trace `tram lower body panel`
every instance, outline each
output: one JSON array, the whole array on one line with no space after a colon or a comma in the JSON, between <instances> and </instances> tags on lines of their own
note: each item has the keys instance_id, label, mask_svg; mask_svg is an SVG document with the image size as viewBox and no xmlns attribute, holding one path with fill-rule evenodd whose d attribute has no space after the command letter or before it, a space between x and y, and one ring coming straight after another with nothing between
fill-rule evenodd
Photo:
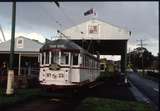
<instances>
[{"instance_id":1,"label":"tram lower body panel","mask_svg":"<svg viewBox=\"0 0 160 111\"><path fill-rule=\"evenodd\" d=\"M41 68L40 71L39 80L41 85L45 87L56 87L63 88L76 87L81 86L88 83L95 81L96 79L99 75L99 74L98 70L79 69L78 68L74 69L66 68L61 68L60 70L54 71L56 70L52 71L54 70L49 70L49 68L45 67L46 68Z\"/></svg>"}]
</instances>

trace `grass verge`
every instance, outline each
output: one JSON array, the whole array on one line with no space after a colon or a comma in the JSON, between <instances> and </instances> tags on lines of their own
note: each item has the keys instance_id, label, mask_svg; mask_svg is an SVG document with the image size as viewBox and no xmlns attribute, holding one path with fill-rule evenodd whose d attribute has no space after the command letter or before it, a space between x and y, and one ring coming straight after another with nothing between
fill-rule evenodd
<instances>
[{"instance_id":1,"label":"grass verge","mask_svg":"<svg viewBox=\"0 0 160 111\"><path fill-rule=\"evenodd\" d=\"M148 104L140 102L128 101L122 101L118 100L108 99L98 98L90 97L88 98L87 98L84 100L82 102L76 109L76 111L153 111L153 110Z\"/></svg>"},{"instance_id":2,"label":"grass verge","mask_svg":"<svg viewBox=\"0 0 160 111\"><path fill-rule=\"evenodd\" d=\"M2 95L1 93L0 98L0 109L2 108L6 108L16 104L18 103L22 103L28 101L26 100L31 100L41 96L43 95L43 92L39 89L20 89L19 91L18 89L14 95L6 96L8 95Z\"/></svg>"}]
</instances>

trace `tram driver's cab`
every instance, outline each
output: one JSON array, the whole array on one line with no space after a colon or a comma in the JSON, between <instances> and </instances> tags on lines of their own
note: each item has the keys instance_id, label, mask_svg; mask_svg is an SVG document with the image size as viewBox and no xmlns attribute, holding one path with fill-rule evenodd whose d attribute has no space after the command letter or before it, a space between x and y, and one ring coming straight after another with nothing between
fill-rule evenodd
<instances>
[{"instance_id":1,"label":"tram driver's cab","mask_svg":"<svg viewBox=\"0 0 160 111\"><path fill-rule=\"evenodd\" d=\"M59 51L55 50L57 51L52 50L52 51L45 52L47 51L45 51L40 54L40 74L39 79L41 83L44 83L46 81L52 81L47 83L50 84L52 84L53 81L55 83L57 80L57 84L60 83L67 82L71 81L72 77L71 76L72 71L72 67L79 67L82 59L80 59L80 54L76 52L77 53L73 52L65 51L57 50Z\"/></svg>"}]
</instances>

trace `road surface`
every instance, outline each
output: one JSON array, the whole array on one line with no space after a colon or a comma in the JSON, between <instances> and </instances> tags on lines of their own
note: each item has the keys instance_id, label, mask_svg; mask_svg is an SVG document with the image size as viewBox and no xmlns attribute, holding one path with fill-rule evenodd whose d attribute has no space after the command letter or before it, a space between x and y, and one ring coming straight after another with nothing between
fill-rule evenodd
<instances>
[{"instance_id":1,"label":"road surface","mask_svg":"<svg viewBox=\"0 0 160 111\"><path fill-rule=\"evenodd\" d=\"M132 72L134 73L129 73L128 75L128 79L133 83L131 84L135 84L133 85L138 88L145 96L149 98L153 105L157 108L158 108L159 104L159 91L158 82L155 82L151 80L145 79L144 78L140 76L136 73Z\"/></svg>"}]
</instances>

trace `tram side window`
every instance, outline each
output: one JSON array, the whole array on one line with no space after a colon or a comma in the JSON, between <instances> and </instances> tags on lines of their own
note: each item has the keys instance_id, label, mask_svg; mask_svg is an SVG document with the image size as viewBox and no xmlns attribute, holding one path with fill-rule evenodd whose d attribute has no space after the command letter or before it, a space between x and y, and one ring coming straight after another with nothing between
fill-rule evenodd
<instances>
[{"instance_id":1,"label":"tram side window","mask_svg":"<svg viewBox=\"0 0 160 111\"><path fill-rule=\"evenodd\" d=\"M85 56L84 54L82 60L84 61L82 63L84 68L85 66Z\"/></svg>"},{"instance_id":2,"label":"tram side window","mask_svg":"<svg viewBox=\"0 0 160 111\"><path fill-rule=\"evenodd\" d=\"M83 54L83 67L85 67L85 56Z\"/></svg>"},{"instance_id":3,"label":"tram side window","mask_svg":"<svg viewBox=\"0 0 160 111\"><path fill-rule=\"evenodd\" d=\"M86 67L89 67L89 58L90 57L86 56Z\"/></svg>"},{"instance_id":4,"label":"tram side window","mask_svg":"<svg viewBox=\"0 0 160 111\"><path fill-rule=\"evenodd\" d=\"M49 64L49 52L46 52L46 64Z\"/></svg>"},{"instance_id":5,"label":"tram side window","mask_svg":"<svg viewBox=\"0 0 160 111\"><path fill-rule=\"evenodd\" d=\"M85 67L87 67L87 60L88 60L86 55L85 58Z\"/></svg>"},{"instance_id":6,"label":"tram side window","mask_svg":"<svg viewBox=\"0 0 160 111\"><path fill-rule=\"evenodd\" d=\"M75 53L73 55L73 65L78 65L78 55L79 54Z\"/></svg>"},{"instance_id":7,"label":"tram side window","mask_svg":"<svg viewBox=\"0 0 160 111\"><path fill-rule=\"evenodd\" d=\"M92 68L94 68L94 63L93 58L91 62L92 64Z\"/></svg>"},{"instance_id":8,"label":"tram side window","mask_svg":"<svg viewBox=\"0 0 160 111\"><path fill-rule=\"evenodd\" d=\"M61 64L63 65L64 64L68 65L69 63L69 53L67 52L62 52L61 57Z\"/></svg>"},{"instance_id":9,"label":"tram side window","mask_svg":"<svg viewBox=\"0 0 160 111\"><path fill-rule=\"evenodd\" d=\"M95 68L98 68L97 65L98 64L96 60L95 64Z\"/></svg>"},{"instance_id":10,"label":"tram side window","mask_svg":"<svg viewBox=\"0 0 160 111\"><path fill-rule=\"evenodd\" d=\"M95 60L93 60L93 68L95 68Z\"/></svg>"}]
</instances>

